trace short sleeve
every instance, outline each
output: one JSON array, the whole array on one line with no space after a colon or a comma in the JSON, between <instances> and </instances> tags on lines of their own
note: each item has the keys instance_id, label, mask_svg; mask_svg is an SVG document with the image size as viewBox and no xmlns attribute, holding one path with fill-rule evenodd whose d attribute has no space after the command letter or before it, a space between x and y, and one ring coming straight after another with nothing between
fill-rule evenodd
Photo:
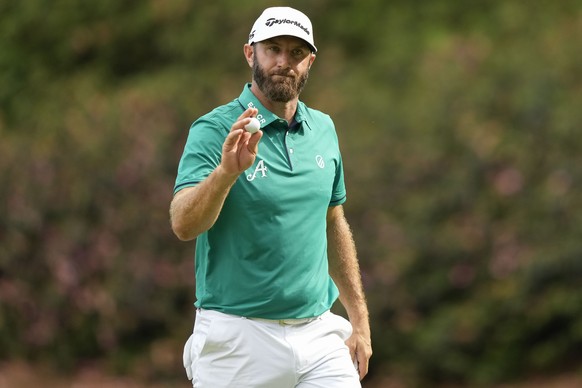
<instances>
[{"instance_id":1,"label":"short sleeve","mask_svg":"<svg viewBox=\"0 0 582 388\"><path fill-rule=\"evenodd\" d=\"M342 204L347 200L346 189L344 179L343 162L340 154L338 159L332 192L332 196L330 202L330 206L337 206Z\"/></svg>"},{"instance_id":2,"label":"short sleeve","mask_svg":"<svg viewBox=\"0 0 582 388\"><path fill-rule=\"evenodd\" d=\"M193 123L190 129L183 153L179 163L177 176L174 187L174 194L184 188L194 186L201 182L213 172L221 162L222 148L223 143L229 130L217 122L205 117L203 117Z\"/></svg>"}]
</instances>

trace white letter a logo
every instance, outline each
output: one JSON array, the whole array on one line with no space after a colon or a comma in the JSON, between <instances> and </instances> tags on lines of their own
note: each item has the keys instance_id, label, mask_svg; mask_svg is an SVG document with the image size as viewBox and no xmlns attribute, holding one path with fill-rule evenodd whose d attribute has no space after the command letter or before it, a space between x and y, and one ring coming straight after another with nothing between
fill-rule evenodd
<instances>
[{"instance_id":1,"label":"white letter a logo","mask_svg":"<svg viewBox=\"0 0 582 388\"><path fill-rule=\"evenodd\" d=\"M259 160L259 161L253 173L246 176L248 181L253 181L256 177L257 173L259 172L261 173L261 177L266 177L267 168L263 160Z\"/></svg>"}]
</instances>

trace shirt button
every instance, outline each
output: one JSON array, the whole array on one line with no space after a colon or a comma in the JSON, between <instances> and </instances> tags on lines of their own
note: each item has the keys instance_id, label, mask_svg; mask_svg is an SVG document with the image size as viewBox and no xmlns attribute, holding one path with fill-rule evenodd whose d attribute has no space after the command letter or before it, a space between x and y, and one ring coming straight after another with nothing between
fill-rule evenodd
<instances>
[{"instance_id":1,"label":"shirt button","mask_svg":"<svg viewBox=\"0 0 582 388\"><path fill-rule=\"evenodd\" d=\"M291 148L289 150L290 154L293 154L294 150L295 149Z\"/></svg>"}]
</instances>

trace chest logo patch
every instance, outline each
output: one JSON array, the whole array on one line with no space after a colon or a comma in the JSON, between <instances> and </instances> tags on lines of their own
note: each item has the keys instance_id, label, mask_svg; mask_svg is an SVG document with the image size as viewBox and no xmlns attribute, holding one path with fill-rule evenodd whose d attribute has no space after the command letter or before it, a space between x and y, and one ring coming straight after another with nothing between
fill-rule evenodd
<instances>
[{"instance_id":1,"label":"chest logo patch","mask_svg":"<svg viewBox=\"0 0 582 388\"><path fill-rule=\"evenodd\" d=\"M321 155L317 155L315 158L317 164L319 168L323 169L325 166L325 162L322 156Z\"/></svg>"},{"instance_id":2,"label":"chest logo patch","mask_svg":"<svg viewBox=\"0 0 582 388\"><path fill-rule=\"evenodd\" d=\"M252 174L247 175L246 179L249 181L253 181L257 176L258 173L260 173L260 177L263 178L267 176L266 174L268 169L264 162L264 160L259 160Z\"/></svg>"}]
</instances>

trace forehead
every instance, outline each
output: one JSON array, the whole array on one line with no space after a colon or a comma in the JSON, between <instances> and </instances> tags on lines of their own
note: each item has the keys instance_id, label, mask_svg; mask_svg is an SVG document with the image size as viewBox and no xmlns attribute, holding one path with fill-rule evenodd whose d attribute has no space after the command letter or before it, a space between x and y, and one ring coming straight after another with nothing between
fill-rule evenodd
<instances>
[{"instance_id":1,"label":"forehead","mask_svg":"<svg viewBox=\"0 0 582 388\"><path fill-rule=\"evenodd\" d=\"M288 46L296 48L305 48L310 49L309 45L302 39L292 36L283 35L285 36L279 36L270 38L258 43L265 44L273 44L281 46Z\"/></svg>"}]
</instances>

